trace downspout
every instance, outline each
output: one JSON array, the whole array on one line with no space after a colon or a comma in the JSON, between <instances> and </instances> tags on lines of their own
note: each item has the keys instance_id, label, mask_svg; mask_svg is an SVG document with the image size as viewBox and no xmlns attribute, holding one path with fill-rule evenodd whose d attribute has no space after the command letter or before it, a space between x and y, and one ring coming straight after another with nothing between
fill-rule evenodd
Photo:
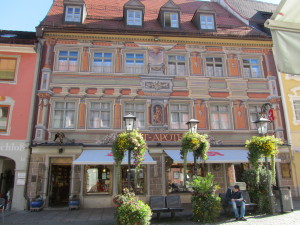
<instances>
[{"instance_id":1,"label":"downspout","mask_svg":"<svg viewBox=\"0 0 300 225\"><path fill-rule=\"evenodd\" d=\"M26 207L25 210L29 210L30 199L29 198L27 193L28 189L28 187L29 181L28 183L29 175L29 170L31 161L32 147L32 140L33 136L34 128L32 124L37 115L36 104L37 100L36 93L38 85L38 80L39 76L41 59L42 49L43 44L42 44L39 39L38 42L35 47L35 49L37 53L34 82L33 86L32 97L32 106L30 112L31 117L29 119L28 135L28 139L30 142L28 154L27 166L25 184L24 192L23 196L27 201Z\"/></svg>"}]
</instances>

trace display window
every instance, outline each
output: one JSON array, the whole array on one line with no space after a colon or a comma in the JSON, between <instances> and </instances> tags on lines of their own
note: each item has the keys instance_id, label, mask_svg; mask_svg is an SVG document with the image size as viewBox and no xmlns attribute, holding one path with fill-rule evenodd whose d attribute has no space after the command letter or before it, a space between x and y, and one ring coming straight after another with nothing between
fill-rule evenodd
<instances>
[{"instance_id":1,"label":"display window","mask_svg":"<svg viewBox=\"0 0 300 225\"><path fill-rule=\"evenodd\" d=\"M85 167L86 181L86 193L89 194L95 193L100 194L112 194L112 166L100 165L96 165L98 166L87 166Z\"/></svg>"},{"instance_id":2,"label":"display window","mask_svg":"<svg viewBox=\"0 0 300 225\"><path fill-rule=\"evenodd\" d=\"M136 172L136 169L132 167L130 171L130 183L131 187L134 191L136 195L141 195L146 194L146 166L144 166L142 165L139 171L137 176L135 176ZM122 189L123 189L128 187L128 166L126 165L122 166L121 165L122 181Z\"/></svg>"}]
</instances>

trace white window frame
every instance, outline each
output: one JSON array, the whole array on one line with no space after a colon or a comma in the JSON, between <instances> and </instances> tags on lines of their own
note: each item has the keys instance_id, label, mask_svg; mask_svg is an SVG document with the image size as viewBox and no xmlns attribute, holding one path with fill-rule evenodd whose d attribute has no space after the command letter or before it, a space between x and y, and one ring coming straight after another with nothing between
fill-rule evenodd
<instances>
[{"instance_id":1,"label":"white window frame","mask_svg":"<svg viewBox=\"0 0 300 225\"><path fill-rule=\"evenodd\" d=\"M124 69L125 73L139 74L143 74L145 73L146 63L146 54L143 52L124 52ZM141 64L137 63L137 61L141 61L141 58L137 58L137 55L143 55L143 63ZM127 58L128 53L129 54L133 54L135 56L132 58ZM133 61L133 62L131 66L127 65L130 64L126 61L130 61L128 60Z\"/></svg>"},{"instance_id":2,"label":"white window frame","mask_svg":"<svg viewBox=\"0 0 300 225\"><path fill-rule=\"evenodd\" d=\"M55 64L55 71L58 72L78 72L80 67L80 61L81 51L78 49L58 48L60 49L55 49L56 56L55 59L56 59ZM66 63L65 67L68 69L60 69L60 58L66 58ZM69 65L71 64L69 63L73 61L69 59L75 59L75 58L77 59L77 63L74 70L70 70L70 69L72 66L73 65ZM70 52L77 52L77 56L70 56ZM60 55L61 52L68 52L67 56Z\"/></svg>"},{"instance_id":3,"label":"white window frame","mask_svg":"<svg viewBox=\"0 0 300 225\"><path fill-rule=\"evenodd\" d=\"M181 76L187 75L188 71L187 73L187 62L186 57L187 59L186 55L173 54L169 54L168 56L167 54L167 66L168 70L167 70L169 75L183 75ZM177 67L181 66L177 64L184 62L184 73L180 72L179 68ZM173 74L170 68L169 62L170 64L170 62L175 63L175 71ZM184 57L184 60L177 59L180 57ZM172 56L176 58L173 60L171 59L170 61L170 57L172 57Z\"/></svg>"},{"instance_id":4,"label":"white window frame","mask_svg":"<svg viewBox=\"0 0 300 225\"><path fill-rule=\"evenodd\" d=\"M225 61L224 56L218 55L205 55L205 76L210 77L227 77L226 70ZM213 74L211 75L209 74L208 69L208 64L212 64L213 66ZM220 75L217 69L219 67L216 65L222 65L222 75ZM208 58L212 58L214 60L211 62L207 61ZM222 62L217 62L216 59L219 58L220 58Z\"/></svg>"},{"instance_id":5,"label":"white window frame","mask_svg":"<svg viewBox=\"0 0 300 225\"><path fill-rule=\"evenodd\" d=\"M147 115L146 104L145 102L125 102L124 105L124 115L128 115L126 114L130 113L135 116L136 116L135 128L144 129L146 128L147 119ZM143 114L143 123L139 120L139 116L136 114ZM133 105L133 109L127 109L127 105L129 105L129 104ZM143 109L137 109L137 105L143 105Z\"/></svg>"},{"instance_id":6,"label":"white window frame","mask_svg":"<svg viewBox=\"0 0 300 225\"><path fill-rule=\"evenodd\" d=\"M173 130L187 130L188 128L187 123L190 117L190 104L188 103L181 103L173 102L169 104L169 117L170 129ZM178 117L179 121L177 122L173 122L173 118L172 114L176 114L174 113L178 114ZM178 105L178 110L174 110L172 109L172 105ZM184 106L188 109L186 110L182 109L183 107ZM184 115L187 114L187 118L184 118ZM178 128L174 127L176 126L177 123Z\"/></svg>"},{"instance_id":7,"label":"white window frame","mask_svg":"<svg viewBox=\"0 0 300 225\"><path fill-rule=\"evenodd\" d=\"M82 12L82 7L80 6L66 6L65 17L65 22L81 22ZM75 13L76 9L79 9L79 15L76 11ZM68 12L70 8L71 10L72 8L72 12L70 13Z\"/></svg>"},{"instance_id":8,"label":"white window frame","mask_svg":"<svg viewBox=\"0 0 300 225\"><path fill-rule=\"evenodd\" d=\"M213 14L206 14L202 13L199 15L200 29L203 30L215 30L215 18ZM208 21L209 18L213 18L212 19L212 24L210 24L211 22ZM205 20L202 20L203 19ZM213 27L210 27L211 26Z\"/></svg>"},{"instance_id":9,"label":"white window frame","mask_svg":"<svg viewBox=\"0 0 300 225\"><path fill-rule=\"evenodd\" d=\"M261 112L261 105L263 104L259 105L253 104L249 104L248 108L249 110L248 109L249 115L249 121L250 127L249 125L250 130L257 130L257 125L253 122L259 119L258 117ZM256 110L255 111L251 111L252 106L253 108L254 106Z\"/></svg>"},{"instance_id":10,"label":"white window frame","mask_svg":"<svg viewBox=\"0 0 300 225\"><path fill-rule=\"evenodd\" d=\"M169 28L179 28L179 13L177 12L164 12L164 27ZM170 23L169 27L167 24L166 26L166 18L169 17ZM174 14L176 18L172 18L173 15L174 17Z\"/></svg>"},{"instance_id":11,"label":"white window frame","mask_svg":"<svg viewBox=\"0 0 300 225\"><path fill-rule=\"evenodd\" d=\"M248 56L243 56L241 59L242 65L243 77L246 78L264 78L262 63L262 61L261 57L255 57L251 56L247 57ZM260 76L255 75L255 70L254 72L253 66L258 66L260 74ZM250 72L248 76L246 73L245 66L249 66L250 67L249 70ZM255 63L252 63L251 60L256 60L259 62ZM248 60L250 61L249 63L245 63L244 60Z\"/></svg>"},{"instance_id":12,"label":"white window frame","mask_svg":"<svg viewBox=\"0 0 300 225\"><path fill-rule=\"evenodd\" d=\"M142 26L143 15L143 11L141 10L128 9L127 12L127 25L132 26ZM128 14L133 13L133 17L128 16L130 15ZM139 14L140 17L136 16Z\"/></svg>"},{"instance_id":13,"label":"white window frame","mask_svg":"<svg viewBox=\"0 0 300 225\"><path fill-rule=\"evenodd\" d=\"M53 101L52 106L53 104L52 122L52 128L55 129L74 129L76 128L77 118L77 101L67 100L69 101L56 100L58 101ZM67 111L71 111L73 112L73 116L74 120L73 125L69 127L65 126L66 122L66 117L67 119L66 112ZM59 127L55 127L55 113L58 111L62 111L63 115L62 116L62 122L60 122L60 126ZM74 103L74 108L69 108L69 109L66 107L67 103ZM64 108L56 108L57 103L64 103Z\"/></svg>"},{"instance_id":14,"label":"white window frame","mask_svg":"<svg viewBox=\"0 0 300 225\"><path fill-rule=\"evenodd\" d=\"M16 60L16 64L14 74L14 79L12 80L8 80L0 79L0 85L1 83L12 84L16 84L17 82L18 76L18 72L20 61L20 56L4 55L0 54L0 58L9 58L14 59Z\"/></svg>"},{"instance_id":15,"label":"white window frame","mask_svg":"<svg viewBox=\"0 0 300 225\"><path fill-rule=\"evenodd\" d=\"M87 125L88 129L111 129L112 125L112 119L111 115L112 109L112 104L109 102L108 102L90 101L88 105L88 116ZM93 127L91 126L91 122L92 112L97 112L98 114L98 122L97 127ZM104 113L108 113L108 126L101 126L102 122L102 114ZM100 106L99 108L95 109L92 108L92 104L99 104ZM108 108L102 108L102 104L103 106L105 104L109 104ZM97 123L97 121L94 121L94 123Z\"/></svg>"},{"instance_id":16,"label":"white window frame","mask_svg":"<svg viewBox=\"0 0 300 225\"><path fill-rule=\"evenodd\" d=\"M9 136L10 134L11 128L11 124L12 120L13 110L15 102L11 97L5 96L5 100L1 101L0 99L0 106L8 107L8 112L6 124L6 130L4 130L0 131L0 136ZM0 115L1 117L4 115Z\"/></svg>"},{"instance_id":17,"label":"white window frame","mask_svg":"<svg viewBox=\"0 0 300 225\"><path fill-rule=\"evenodd\" d=\"M288 95L289 97L290 103L291 107L290 105L293 114L293 118L292 120L294 125L300 125L300 120L297 120L296 111L294 104L294 101L300 101L300 96L298 94L300 90L300 87L296 87L289 90L293 93Z\"/></svg>"},{"instance_id":18,"label":"white window frame","mask_svg":"<svg viewBox=\"0 0 300 225\"><path fill-rule=\"evenodd\" d=\"M232 120L231 116L232 114L231 110L231 106L230 104L220 103L214 103L216 104L211 104L210 107L209 115L210 117L210 126L211 130L232 130ZM226 112L228 119L228 125L227 123L228 128L222 128L222 122L224 122L224 120L222 116L222 114L225 114ZM216 112L218 119L217 117L216 123L218 124L218 128L214 128L213 123L213 117ZM225 106L229 109L226 111L220 111L219 107L224 107ZM214 112L213 107L217 107L217 111L215 111Z\"/></svg>"},{"instance_id":19,"label":"white window frame","mask_svg":"<svg viewBox=\"0 0 300 225\"><path fill-rule=\"evenodd\" d=\"M92 58L91 63L91 71L94 73L113 73L114 67L114 54L112 51L102 50L92 50L91 53ZM104 61L104 64L102 61L102 65L98 66L96 66L94 65L95 61L95 59L98 59ZM110 59L111 61L111 62L110 66L105 66L105 60L107 60ZM98 53L102 53L103 55L104 56L99 57L95 57L95 53L96 55ZM108 57L104 55L106 54L111 54L111 57ZM95 69L98 68L98 71Z\"/></svg>"}]
</instances>

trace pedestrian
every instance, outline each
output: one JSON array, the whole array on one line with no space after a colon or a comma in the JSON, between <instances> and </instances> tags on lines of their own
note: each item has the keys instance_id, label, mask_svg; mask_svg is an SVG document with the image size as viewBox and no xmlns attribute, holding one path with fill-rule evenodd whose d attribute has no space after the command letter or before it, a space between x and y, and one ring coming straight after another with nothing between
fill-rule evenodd
<instances>
[{"instance_id":1,"label":"pedestrian","mask_svg":"<svg viewBox=\"0 0 300 225\"><path fill-rule=\"evenodd\" d=\"M244 219L245 211L245 201L240 190L239 185L235 185L232 192L232 189L228 188L227 192L226 193L226 198L230 205L232 205L236 220L246 221L245 217ZM239 206L240 208L240 215L237 208L237 207Z\"/></svg>"}]
</instances>

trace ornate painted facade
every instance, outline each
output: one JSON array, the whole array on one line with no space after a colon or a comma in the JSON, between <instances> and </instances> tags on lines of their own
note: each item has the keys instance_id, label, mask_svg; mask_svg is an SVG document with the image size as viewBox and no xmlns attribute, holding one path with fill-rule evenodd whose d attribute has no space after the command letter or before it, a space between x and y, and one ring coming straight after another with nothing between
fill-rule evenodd
<instances>
[{"instance_id":1,"label":"ornate painted facade","mask_svg":"<svg viewBox=\"0 0 300 225\"><path fill-rule=\"evenodd\" d=\"M69 196L75 195L80 198L84 207L111 207L111 196L117 193L115 173L113 162L105 159L111 156L111 144L117 134L125 130L121 118L128 113L133 113L137 118L136 126L143 134L149 147L149 160L143 167L137 191L145 201L151 195L165 195L177 191L182 192L182 162L174 160L180 149L180 138L187 129L186 122L191 118L199 119L198 132L209 134L211 145L210 159L197 170L200 175L212 171L224 192L230 184L240 181L241 171L248 168L244 145L245 141L258 133L252 121L256 119L262 105L267 102L272 104L275 114L275 120L270 126L270 132L286 141L286 135L276 71L272 53L272 42L270 37L245 25L216 3L183 0L165 1L127 1L55 0L48 14L36 30L44 46L38 97L39 101L31 159L30 172L31 180L28 192L30 196L41 194L47 199L46 204L50 206L65 204ZM222 160L222 156L233 152L241 156L235 161ZM99 163L85 162L82 158L89 155ZM126 168L122 167L122 183L126 184ZM189 193L182 194L183 203L190 201ZM221 160L216 160L215 156L220 156Z\"/></svg>"}]
</instances>

